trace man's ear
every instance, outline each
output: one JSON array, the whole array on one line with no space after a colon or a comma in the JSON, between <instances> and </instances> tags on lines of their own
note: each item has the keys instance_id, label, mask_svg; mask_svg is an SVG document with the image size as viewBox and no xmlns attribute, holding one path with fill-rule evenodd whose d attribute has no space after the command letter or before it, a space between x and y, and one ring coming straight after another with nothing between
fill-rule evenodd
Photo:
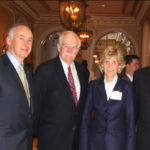
<instances>
[{"instance_id":1,"label":"man's ear","mask_svg":"<svg viewBox=\"0 0 150 150\"><path fill-rule=\"evenodd\" d=\"M10 37L7 37L6 39L6 43L9 47L11 45L11 41Z\"/></svg>"},{"instance_id":2,"label":"man's ear","mask_svg":"<svg viewBox=\"0 0 150 150\"><path fill-rule=\"evenodd\" d=\"M57 47L58 52L60 52L60 48L61 50L60 45L58 42Z\"/></svg>"},{"instance_id":3,"label":"man's ear","mask_svg":"<svg viewBox=\"0 0 150 150\"><path fill-rule=\"evenodd\" d=\"M129 68L130 66L130 64L126 64L126 68Z\"/></svg>"}]
</instances>

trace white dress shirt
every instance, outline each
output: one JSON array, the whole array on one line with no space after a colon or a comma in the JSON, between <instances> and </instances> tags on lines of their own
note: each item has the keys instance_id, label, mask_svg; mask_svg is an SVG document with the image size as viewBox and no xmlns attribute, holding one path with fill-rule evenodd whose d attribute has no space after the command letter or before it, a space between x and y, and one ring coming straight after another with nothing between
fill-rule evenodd
<instances>
[{"instance_id":1,"label":"white dress shirt","mask_svg":"<svg viewBox=\"0 0 150 150\"><path fill-rule=\"evenodd\" d=\"M130 75L126 73L126 74L130 80L132 83L133 81L133 76Z\"/></svg>"},{"instance_id":2,"label":"white dress shirt","mask_svg":"<svg viewBox=\"0 0 150 150\"><path fill-rule=\"evenodd\" d=\"M77 94L77 100L79 100L80 94L80 85L79 78L78 77L76 68L74 62L70 65L72 74L73 77L76 90ZM68 80L68 69L69 65L64 62L61 57L59 57L63 67L67 80Z\"/></svg>"},{"instance_id":3,"label":"white dress shirt","mask_svg":"<svg viewBox=\"0 0 150 150\"><path fill-rule=\"evenodd\" d=\"M111 94L117 82L118 78L118 77L116 74L115 77L114 77L112 82L106 82L105 76L104 78L105 90L106 90L107 100L109 100Z\"/></svg>"}]
</instances>

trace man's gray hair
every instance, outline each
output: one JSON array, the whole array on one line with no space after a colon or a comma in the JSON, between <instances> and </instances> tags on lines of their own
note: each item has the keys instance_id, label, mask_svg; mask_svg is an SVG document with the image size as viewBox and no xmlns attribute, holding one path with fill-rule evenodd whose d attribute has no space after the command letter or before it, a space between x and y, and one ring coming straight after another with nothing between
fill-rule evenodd
<instances>
[{"instance_id":1,"label":"man's gray hair","mask_svg":"<svg viewBox=\"0 0 150 150\"><path fill-rule=\"evenodd\" d=\"M81 45L81 41L77 34L75 32L71 31L65 31L61 33L58 40L59 45L62 47L62 45L63 39L66 34L71 34L75 35L78 40L78 49L80 49Z\"/></svg>"},{"instance_id":2,"label":"man's gray hair","mask_svg":"<svg viewBox=\"0 0 150 150\"><path fill-rule=\"evenodd\" d=\"M13 37L14 31L18 26L24 26L30 29L27 25L23 24L16 24L12 26L8 31L7 35L12 41Z\"/></svg>"}]
</instances>

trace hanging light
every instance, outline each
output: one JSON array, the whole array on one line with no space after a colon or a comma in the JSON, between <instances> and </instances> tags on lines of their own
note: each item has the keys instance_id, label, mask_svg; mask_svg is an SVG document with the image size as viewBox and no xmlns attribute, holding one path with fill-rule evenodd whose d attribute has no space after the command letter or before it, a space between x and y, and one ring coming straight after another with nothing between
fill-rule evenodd
<instances>
[{"instance_id":1,"label":"hanging light","mask_svg":"<svg viewBox=\"0 0 150 150\"><path fill-rule=\"evenodd\" d=\"M89 45L89 42L91 38L92 34L92 33L93 32L84 30L79 32L78 33L78 34L80 38L82 44L81 45L81 49L87 49Z\"/></svg>"},{"instance_id":2,"label":"hanging light","mask_svg":"<svg viewBox=\"0 0 150 150\"><path fill-rule=\"evenodd\" d=\"M81 44L81 49L86 50L88 48L91 41L92 35L92 31L88 31L87 28L87 20L86 15L84 21L84 22L82 26L83 27L79 29L81 30L78 31L79 38L80 36Z\"/></svg>"},{"instance_id":3,"label":"hanging light","mask_svg":"<svg viewBox=\"0 0 150 150\"><path fill-rule=\"evenodd\" d=\"M74 30L78 29L82 24L84 19L85 11L85 0L59 0L60 4L59 7L60 5L60 16L61 20L65 27L69 29Z\"/></svg>"}]
</instances>

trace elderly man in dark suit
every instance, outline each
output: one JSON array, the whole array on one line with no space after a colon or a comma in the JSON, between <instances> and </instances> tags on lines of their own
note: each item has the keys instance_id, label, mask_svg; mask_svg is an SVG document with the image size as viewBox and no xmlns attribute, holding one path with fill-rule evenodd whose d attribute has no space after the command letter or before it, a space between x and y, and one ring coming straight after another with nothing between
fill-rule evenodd
<instances>
[{"instance_id":1,"label":"elderly man in dark suit","mask_svg":"<svg viewBox=\"0 0 150 150\"><path fill-rule=\"evenodd\" d=\"M31 30L27 26L23 25L14 25L8 32L7 41L8 50L5 54L0 57L0 150L32 150L32 117L33 109L32 98L31 75L29 71L24 66L23 62L26 57L30 54L32 45L33 37Z\"/></svg>"},{"instance_id":2,"label":"elderly man in dark suit","mask_svg":"<svg viewBox=\"0 0 150 150\"><path fill-rule=\"evenodd\" d=\"M137 131L136 150L149 150L150 148L150 67L145 67L147 68L143 68L135 72L134 79L133 83L134 87L135 102L136 108L136 115Z\"/></svg>"},{"instance_id":3,"label":"elderly man in dark suit","mask_svg":"<svg viewBox=\"0 0 150 150\"><path fill-rule=\"evenodd\" d=\"M60 35L57 47L59 54L57 57L39 66L36 71L34 80L36 100L35 111L35 121L38 137L39 138L38 147L39 150L73 150L71 149L77 150L78 144L78 138L80 123L86 95L89 74L88 70L83 66L76 62L74 62L76 56L79 50L81 43L79 38L74 32L70 31L65 31Z\"/></svg>"}]
</instances>

